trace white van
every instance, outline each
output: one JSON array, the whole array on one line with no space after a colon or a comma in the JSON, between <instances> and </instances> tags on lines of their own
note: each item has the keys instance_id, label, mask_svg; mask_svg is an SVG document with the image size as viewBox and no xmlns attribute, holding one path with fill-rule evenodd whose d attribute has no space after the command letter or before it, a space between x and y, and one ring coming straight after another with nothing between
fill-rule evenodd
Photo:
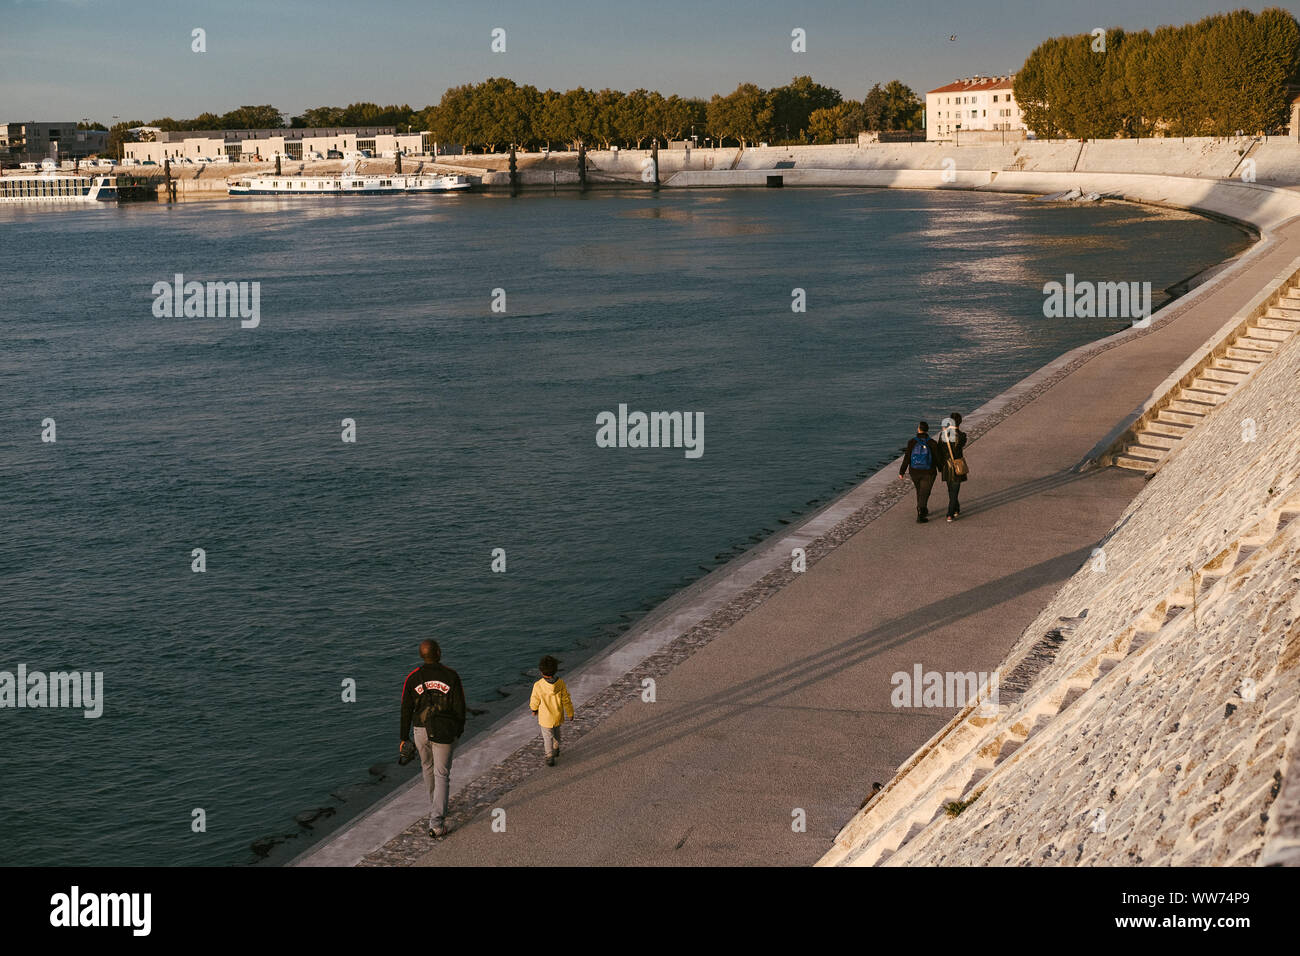
<instances>
[{"instance_id":1,"label":"white van","mask_svg":"<svg viewBox=\"0 0 1300 956\"><path fill-rule=\"evenodd\" d=\"M24 162L19 164L19 168L24 171L36 171L39 167L38 163L34 162Z\"/></svg>"},{"instance_id":2,"label":"white van","mask_svg":"<svg viewBox=\"0 0 1300 956\"><path fill-rule=\"evenodd\" d=\"M46 159L41 161L40 166L41 170L46 171L54 171L58 169L58 163L52 159Z\"/></svg>"},{"instance_id":3,"label":"white van","mask_svg":"<svg viewBox=\"0 0 1300 956\"><path fill-rule=\"evenodd\" d=\"M112 168L114 165L114 160L107 158L101 158L96 161L96 165L102 168Z\"/></svg>"},{"instance_id":4,"label":"white van","mask_svg":"<svg viewBox=\"0 0 1300 956\"><path fill-rule=\"evenodd\" d=\"M343 158L346 160L357 160L373 158L370 150L354 150L352 151L345 151Z\"/></svg>"},{"instance_id":5,"label":"white van","mask_svg":"<svg viewBox=\"0 0 1300 956\"><path fill-rule=\"evenodd\" d=\"M137 166L140 162L134 158L124 158L117 164L126 167Z\"/></svg>"}]
</instances>

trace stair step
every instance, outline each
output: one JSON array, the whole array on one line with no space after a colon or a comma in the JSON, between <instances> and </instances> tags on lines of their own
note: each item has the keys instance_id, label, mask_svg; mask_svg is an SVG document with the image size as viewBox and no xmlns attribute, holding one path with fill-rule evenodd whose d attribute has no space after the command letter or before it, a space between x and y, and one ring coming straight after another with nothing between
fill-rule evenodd
<instances>
[{"instance_id":1,"label":"stair step","mask_svg":"<svg viewBox=\"0 0 1300 956\"><path fill-rule=\"evenodd\" d=\"M1166 407L1159 412L1156 421L1191 426L1195 426L1204 420L1204 413L1189 413Z\"/></svg>"},{"instance_id":2,"label":"stair step","mask_svg":"<svg viewBox=\"0 0 1300 956\"><path fill-rule=\"evenodd\" d=\"M1270 308L1264 316L1255 320L1256 325L1281 331L1294 332L1300 328L1300 311L1293 312L1275 308Z\"/></svg>"},{"instance_id":3,"label":"stair step","mask_svg":"<svg viewBox=\"0 0 1300 956\"><path fill-rule=\"evenodd\" d=\"M1224 357L1215 360L1215 367L1230 370L1248 375L1256 369L1261 362L1256 361L1246 360L1230 357Z\"/></svg>"},{"instance_id":4,"label":"stair step","mask_svg":"<svg viewBox=\"0 0 1300 956\"><path fill-rule=\"evenodd\" d=\"M1243 348L1270 353L1276 351L1279 346L1278 341L1262 337L1257 337L1250 332L1234 340L1233 347Z\"/></svg>"},{"instance_id":5,"label":"stair step","mask_svg":"<svg viewBox=\"0 0 1300 956\"><path fill-rule=\"evenodd\" d=\"M1236 383L1229 383L1212 379L1203 375L1193 381L1192 388L1199 391L1208 392L1212 392L1221 395L1225 395L1232 391Z\"/></svg>"},{"instance_id":6,"label":"stair step","mask_svg":"<svg viewBox=\"0 0 1300 956\"><path fill-rule=\"evenodd\" d=\"M1300 295L1293 289L1279 299L1275 307L1297 311L1300 311Z\"/></svg>"},{"instance_id":7,"label":"stair step","mask_svg":"<svg viewBox=\"0 0 1300 956\"><path fill-rule=\"evenodd\" d=\"M1133 458L1126 455L1118 455L1115 460L1115 465L1119 467L1144 473L1150 472L1154 463L1144 459Z\"/></svg>"},{"instance_id":8,"label":"stair step","mask_svg":"<svg viewBox=\"0 0 1300 956\"><path fill-rule=\"evenodd\" d=\"M1180 400L1188 401L1211 405L1216 405L1222 401L1223 397L1221 393L1211 391L1207 391L1192 387L1188 387L1183 389L1180 393Z\"/></svg>"},{"instance_id":9,"label":"stair step","mask_svg":"<svg viewBox=\"0 0 1300 956\"><path fill-rule=\"evenodd\" d=\"M1258 350L1242 345L1242 340L1238 339L1225 353L1228 358L1260 364L1270 356L1269 352Z\"/></svg>"},{"instance_id":10,"label":"stair step","mask_svg":"<svg viewBox=\"0 0 1300 956\"><path fill-rule=\"evenodd\" d=\"M1203 370L1202 376L1208 380L1222 382L1226 384L1234 385L1239 383L1246 377L1245 373L1215 366L1211 366Z\"/></svg>"},{"instance_id":11,"label":"stair step","mask_svg":"<svg viewBox=\"0 0 1300 956\"><path fill-rule=\"evenodd\" d=\"M1183 435L1175 436L1157 432L1149 428L1145 428L1137 433L1138 440L1146 447L1170 449L1181 443ZM1126 449L1127 452L1134 449ZM1188 430L1184 429L1184 434Z\"/></svg>"},{"instance_id":12,"label":"stair step","mask_svg":"<svg viewBox=\"0 0 1300 956\"><path fill-rule=\"evenodd\" d=\"M1168 453L1169 449L1165 447L1159 447L1139 443L1130 445L1125 448L1124 454L1133 458L1144 459L1151 463L1156 463L1162 460Z\"/></svg>"},{"instance_id":13,"label":"stair step","mask_svg":"<svg viewBox=\"0 0 1300 956\"><path fill-rule=\"evenodd\" d=\"M1181 395L1168 403L1166 407L1169 411L1177 413L1185 413L1200 420L1213 409L1213 404L1189 400Z\"/></svg>"},{"instance_id":14,"label":"stair step","mask_svg":"<svg viewBox=\"0 0 1300 956\"><path fill-rule=\"evenodd\" d=\"M1169 436L1180 439L1186 435L1190 430L1188 426L1177 424L1153 421L1141 426L1152 433Z\"/></svg>"},{"instance_id":15,"label":"stair step","mask_svg":"<svg viewBox=\"0 0 1300 956\"><path fill-rule=\"evenodd\" d=\"M1250 327L1248 333L1249 338L1259 340L1269 340L1279 343L1286 340L1290 336L1291 332L1261 325L1260 323L1269 320L1261 318L1254 321Z\"/></svg>"}]
</instances>

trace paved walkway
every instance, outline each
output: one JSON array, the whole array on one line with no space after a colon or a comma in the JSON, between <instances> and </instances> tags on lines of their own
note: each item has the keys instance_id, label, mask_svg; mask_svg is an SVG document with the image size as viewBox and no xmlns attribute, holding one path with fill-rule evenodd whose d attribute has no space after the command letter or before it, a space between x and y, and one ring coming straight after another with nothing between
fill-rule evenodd
<instances>
[{"instance_id":1,"label":"paved walkway","mask_svg":"<svg viewBox=\"0 0 1300 956\"><path fill-rule=\"evenodd\" d=\"M1175 321L1101 352L973 442L967 451L973 474L963 493L963 518L950 525L942 520L945 492L941 483L930 501L940 520L916 525L910 495L658 681L656 702L631 701L564 752L557 767L539 770L492 805L505 810L503 833L487 809L430 849L421 862L427 865L588 864L708 865L812 864L870 791L948 721L954 709L898 709L889 704L895 671L991 671L1066 578L1077 570L1143 484L1142 477L1118 469L1075 472L1099 439L1147 399L1154 388L1300 253L1300 222L1284 228L1243 268L1174 306ZM925 408L920 414L935 422L948 410ZM791 828L799 810L806 816L806 833Z\"/></svg>"}]
</instances>

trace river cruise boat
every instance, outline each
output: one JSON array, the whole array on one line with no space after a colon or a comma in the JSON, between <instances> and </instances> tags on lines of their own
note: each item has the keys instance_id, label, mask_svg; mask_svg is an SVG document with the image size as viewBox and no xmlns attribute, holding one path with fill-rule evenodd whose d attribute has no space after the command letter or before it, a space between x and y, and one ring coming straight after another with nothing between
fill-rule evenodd
<instances>
[{"instance_id":1,"label":"river cruise boat","mask_svg":"<svg viewBox=\"0 0 1300 956\"><path fill-rule=\"evenodd\" d=\"M0 176L0 203L28 203L32 202L51 203L113 201L118 199L116 176L85 176L67 175L49 172L40 174L8 175Z\"/></svg>"},{"instance_id":2,"label":"river cruise boat","mask_svg":"<svg viewBox=\"0 0 1300 956\"><path fill-rule=\"evenodd\" d=\"M461 175L358 175L345 173L337 176L272 176L241 177L227 180L229 195L265 195L305 197L332 196L380 195L400 193L436 193L468 190L471 186L469 179Z\"/></svg>"}]
</instances>

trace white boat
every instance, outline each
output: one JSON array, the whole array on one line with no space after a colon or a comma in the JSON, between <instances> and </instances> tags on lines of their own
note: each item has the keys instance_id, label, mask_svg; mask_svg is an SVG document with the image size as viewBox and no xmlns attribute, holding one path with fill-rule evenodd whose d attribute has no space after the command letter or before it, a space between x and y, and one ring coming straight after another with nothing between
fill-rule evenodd
<instances>
[{"instance_id":1,"label":"white boat","mask_svg":"<svg viewBox=\"0 0 1300 956\"><path fill-rule=\"evenodd\" d=\"M100 175L90 176L79 176L48 173L0 176L0 203L27 202L43 202L48 203L114 201L118 199L116 177Z\"/></svg>"},{"instance_id":2,"label":"white boat","mask_svg":"<svg viewBox=\"0 0 1300 956\"><path fill-rule=\"evenodd\" d=\"M241 177L227 180L229 195L323 196L379 195L401 193L436 193L468 190L472 185L467 176L459 175L360 175L344 173L336 176L272 176Z\"/></svg>"}]
</instances>

